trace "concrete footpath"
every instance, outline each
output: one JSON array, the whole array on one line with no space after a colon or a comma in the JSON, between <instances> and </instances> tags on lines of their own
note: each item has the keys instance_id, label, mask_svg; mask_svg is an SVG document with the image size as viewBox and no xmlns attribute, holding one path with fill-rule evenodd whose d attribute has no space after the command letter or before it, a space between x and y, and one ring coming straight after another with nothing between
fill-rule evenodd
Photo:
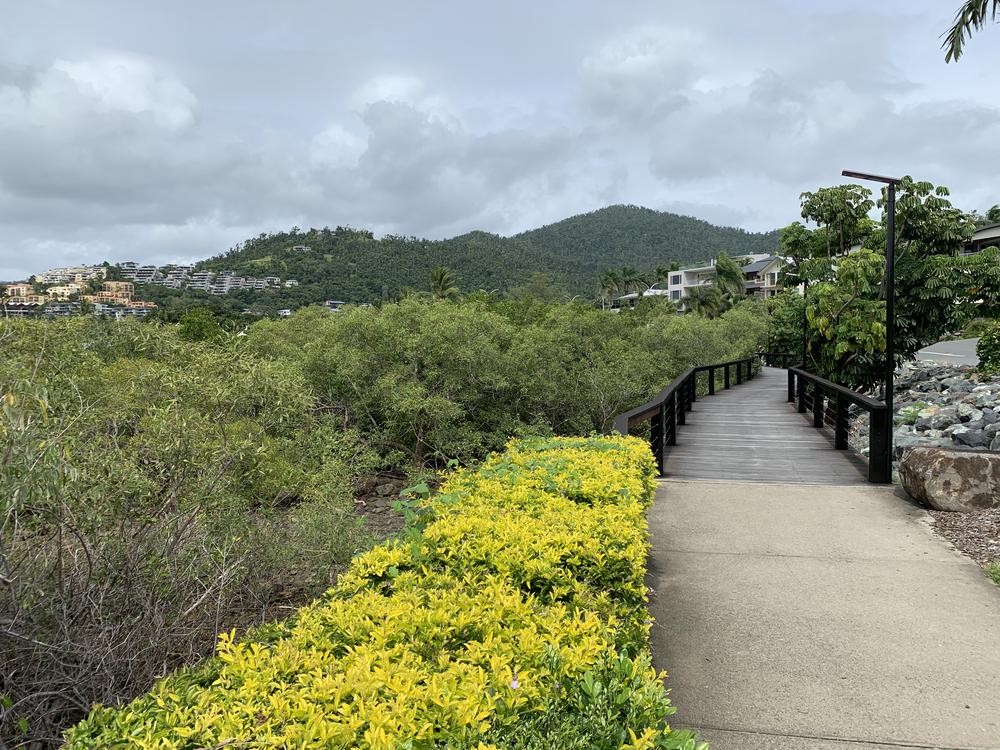
<instances>
[{"instance_id":1,"label":"concrete footpath","mask_svg":"<svg viewBox=\"0 0 1000 750\"><path fill-rule=\"evenodd\" d=\"M843 750L917 748L1000 749L1000 590L974 564L932 533L928 516L889 487L776 485L663 480L649 517L652 539L649 579L654 663L670 673L667 681L678 712L671 724L695 729L717 750Z\"/></svg>"}]
</instances>

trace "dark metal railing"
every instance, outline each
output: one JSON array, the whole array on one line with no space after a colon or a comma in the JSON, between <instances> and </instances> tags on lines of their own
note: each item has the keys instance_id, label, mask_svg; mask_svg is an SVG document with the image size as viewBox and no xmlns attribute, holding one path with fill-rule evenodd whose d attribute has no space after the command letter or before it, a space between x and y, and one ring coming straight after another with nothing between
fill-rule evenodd
<instances>
[{"instance_id":1,"label":"dark metal railing","mask_svg":"<svg viewBox=\"0 0 1000 750\"><path fill-rule=\"evenodd\" d=\"M714 396L721 377L721 389L728 389L734 384L738 385L753 377L759 360L755 357L689 368L675 379L651 401L615 417L612 430L620 434L627 435L633 427L648 420L650 424L650 442L660 475L664 474L665 454L668 447L676 445L678 428L686 423L686 414L698 397L700 374L706 373L704 393Z\"/></svg>"},{"instance_id":2,"label":"dark metal railing","mask_svg":"<svg viewBox=\"0 0 1000 750\"><path fill-rule=\"evenodd\" d=\"M848 449L849 409L852 404L867 412L870 418L869 433L868 478L871 483L892 483L891 441L892 421L888 406L883 402L807 372L797 367L789 367L788 372L788 385L787 402L796 402L799 413L805 414L811 412L813 426L819 429L829 425L834 431L834 448L840 450Z\"/></svg>"}]
</instances>

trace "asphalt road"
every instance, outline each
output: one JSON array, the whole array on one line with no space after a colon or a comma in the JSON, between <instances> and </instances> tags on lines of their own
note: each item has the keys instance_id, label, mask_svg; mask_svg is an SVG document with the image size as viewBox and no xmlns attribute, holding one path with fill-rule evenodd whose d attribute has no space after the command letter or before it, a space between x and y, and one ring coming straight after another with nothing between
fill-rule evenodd
<instances>
[{"instance_id":1,"label":"asphalt road","mask_svg":"<svg viewBox=\"0 0 1000 750\"><path fill-rule=\"evenodd\" d=\"M979 338L970 338L936 343L919 351L917 355L918 359L950 364L975 366L980 361L976 355L976 345Z\"/></svg>"}]
</instances>

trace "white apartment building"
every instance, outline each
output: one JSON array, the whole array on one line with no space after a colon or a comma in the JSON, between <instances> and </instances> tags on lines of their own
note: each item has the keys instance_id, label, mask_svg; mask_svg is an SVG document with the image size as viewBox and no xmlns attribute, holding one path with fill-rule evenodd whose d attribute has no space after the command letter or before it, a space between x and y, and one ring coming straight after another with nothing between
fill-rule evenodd
<instances>
[{"instance_id":1,"label":"white apartment building","mask_svg":"<svg viewBox=\"0 0 1000 750\"><path fill-rule=\"evenodd\" d=\"M107 270L101 266L81 266L75 267L54 268L35 275L35 279L39 283L47 285L52 284L83 283L95 278L104 278Z\"/></svg>"},{"instance_id":2,"label":"white apartment building","mask_svg":"<svg viewBox=\"0 0 1000 750\"><path fill-rule=\"evenodd\" d=\"M708 264L676 271L670 273L667 281L654 284L642 292L633 292L616 298L612 304L613 308L628 306L633 306L640 297L666 297L681 305L692 288L713 284L715 276L715 259ZM768 254L754 254L743 257L749 262L742 267L744 275L747 295L768 297L773 296L781 289L778 283L778 276L782 267L786 264L781 257Z\"/></svg>"}]
</instances>

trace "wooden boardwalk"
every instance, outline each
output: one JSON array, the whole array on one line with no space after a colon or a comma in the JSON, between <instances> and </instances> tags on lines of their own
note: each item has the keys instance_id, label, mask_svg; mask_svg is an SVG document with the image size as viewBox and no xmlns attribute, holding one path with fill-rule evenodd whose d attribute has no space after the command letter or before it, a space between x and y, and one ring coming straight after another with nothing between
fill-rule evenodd
<instances>
[{"instance_id":1,"label":"wooden boardwalk","mask_svg":"<svg viewBox=\"0 0 1000 750\"><path fill-rule=\"evenodd\" d=\"M713 480L763 483L841 485L867 483L867 462L850 451L835 451L831 430L812 428L811 415L801 415L787 400L787 375L785 370L764 367L754 379L698 400L687 415L687 423L679 428L677 445L668 449L666 456L665 478L681 480Z\"/></svg>"}]
</instances>

